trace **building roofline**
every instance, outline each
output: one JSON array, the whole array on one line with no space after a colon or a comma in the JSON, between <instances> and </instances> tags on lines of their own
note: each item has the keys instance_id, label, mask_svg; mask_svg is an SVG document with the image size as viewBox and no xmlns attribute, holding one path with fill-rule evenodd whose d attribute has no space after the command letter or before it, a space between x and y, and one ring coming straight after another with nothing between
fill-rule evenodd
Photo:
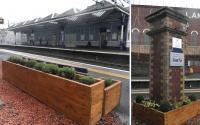
<instances>
[{"instance_id":1,"label":"building roofline","mask_svg":"<svg viewBox=\"0 0 200 125\"><path fill-rule=\"evenodd\" d=\"M135 6L138 7L150 7L157 8L168 7L182 9L199 9L200 11L200 8L184 7L179 7L171 6L167 6L153 5L149 5L135 4L131 4L131 7Z\"/></svg>"},{"instance_id":2,"label":"building roofline","mask_svg":"<svg viewBox=\"0 0 200 125\"><path fill-rule=\"evenodd\" d=\"M80 11L74 14L61 17L59 17L59 14L57 17L50 19L42 21L33 22L29 24L25 25L27 24L23 25L18 25L20 26L15 25L13 28L12 26L7 28L10 30L12 30L24 27L32 26L40 24L47 23L49 22L62 20L68 18L68 17L79 16L85 15L100 11L109 10L116 9L122 12L123 13L127 14L128 16L129 14L129 10L126 9L126 8L116 4L112 4L112 6L106 7L103 8L90 11L85 11L87 12Z\"/></svg>"},{"instance_id":3,"label":"building roofline","mask_svg":"<svg viewBox=\"0 0 200 125\"><path fill-rule=\"evenodd\" d=\"M51 22L56 21L57 21L68 18L69 17L80 16L94 13L95 12L107 10L110 10L117 9L122 12L128 15L129 15L129 13L123 10L117 6L112 6L114 7L110 7L102 9L89 12L81 13L76 13L76 14L63 17L59 18L61 17L57 18L51 19L44 21L33 23L26 25L22 25L15 27L10 27L7 29L11 30L20 28L25 27L37 25Z\"/></svg>"}]
</instances>

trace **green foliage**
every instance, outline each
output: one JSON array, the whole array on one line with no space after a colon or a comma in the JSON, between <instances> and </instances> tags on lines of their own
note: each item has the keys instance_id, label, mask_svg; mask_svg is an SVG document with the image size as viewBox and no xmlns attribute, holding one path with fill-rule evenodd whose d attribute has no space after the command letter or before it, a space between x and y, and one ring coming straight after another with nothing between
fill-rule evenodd
<instances>
[{"instance_id":1,"label":"green foliage","mask_svg":"<svg viewBox=\"0 0 200 125\"><path fill-rule=\"evenodd\" d=\"M187 96L183 96L182 98L181 96L181 99L183 103L183 105L187 105L187 104L191 103L191 101Z\"/></svg>"},{"instance_id":2,"label":"green foliage","mask_svg":"<svg viewBox=\"0 0 200 125\"><path fill-rule=\"evenodd\" d=\"M62 67L64 68L59 68L59 74L60 76L65 77L69 79L74 79L75 75L75 69L70 67Z\"/></svg>"},{"instance_id":3,"label":"green foliage","mask_svg":"<svg viewBox=\"0 0 200 125\"><path fill-rule=\"evenodd\" d=\"M178 108L182 106L182 102L173 102L172 105L173 109L174 109Z\"/></svg>"},{"instance_id":4,"label":"green foliage","mask_svg":"<svg viewBox=\"0 0 200 125\"><path fill-rule=\"evenodd\" d=\"M160 111L165 112L167 112L173 109L173 105L169 102L164 102L160 104Z\"/></svg>"},{"instance_id":5,"label":"green foliage","mask_svg":"<svg viewBox=\"0 0 200 125\"><path fill-rule=\"evenodd\" d=\"M57 65L53 64L46 64L42 67L42 71L48 73L55 74L56 76L59 72L59 67Z\"/></svg>"},{"instance_id":6,"label":"green foliage","mask_svg":"<svg viewBox=\"0 0 200 125\"><path fill-rule=\"evenodd\" d=\"M94 77L90 76L84 76L80 78L80 82L85 84L90 85L94 83L95 83L95 81Z\"/></svg>"},{"instance_id":7,"label":"green foliage","mask_svg":"<svg viewBox=\"0 0 200 125\"><path fill-rule=\"evenodd\" d=\"M113 84L114 83L113 79L109 78L103 78L105 81L105 87L107 87Z\"/></svg>"},{"instance_id":8,"label":"green foliage","mask_svg":"<svg viewBox=\"0 0 200 125\"><path fill-rule=\"evenodd\" d=\"M196 101L197 99L195 95L193 94L188 97L191 101Z\"/></svg>"},{"instance_id":9,"label":"green foliage","mask_svg":"<svg viewBox=\"0 0 200 125\"><path fill-rule=\"evenodd\" d=\"M27 61L24 59L16 56L12 56L10 57L9 57L8 61L18 64L23 65L25 65Z\"/></svg>"},{"instance_id":10,"label":"green foliage","mask_svg":"<svg viewBox=\"0 0 200 125\"><path fill-rule=\"evenodd\" d=\"M42 71L43 66L44 68L45 63L39 63L39 62L35 64L33 68L34 68L38 70Z\"/></svg>"},{"instance_id":11,"label":"green foliage","mask_svg":"<svg viewBox=\"0 0 200 125\"><path fill-rule=\"evenodd\" d=\"M28 67L32 68L36 65L37 61L33 60L28 60L25 65Z\"/></svg>"},{"instance_id":12,"label":"green foliage","mask_svg":"<svg viewBox=\"0 0 200 125\"><path fill-rule=\"evenodd\" d=\"M147 100L141 102L143 103L145 107L153 108L156 109L160 107L160 105L153 100L151 100L145 101Z\"/></svg>"},{"instance_id":13,"label":"green foliage","mask_svg":"<svg viewBox=\"0 0 200 125\"><path fill-rule=\"evenodd\" d=\"M138 97L137 95L135 99L136 103L142 103L144 101L144 97L139 95Z\"/></svg>"}]
</instances>

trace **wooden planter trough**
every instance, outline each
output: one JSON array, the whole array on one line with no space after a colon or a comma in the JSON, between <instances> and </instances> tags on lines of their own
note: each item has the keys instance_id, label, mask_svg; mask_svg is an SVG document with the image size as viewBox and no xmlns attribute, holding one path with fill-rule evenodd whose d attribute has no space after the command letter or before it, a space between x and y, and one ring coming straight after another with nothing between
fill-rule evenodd
<instances>
[{"instance_id":1,"label":"wooden planter trough","mask_svg":"<svg viewBox=\"0 0 200 125\"><path fill-rule=\"evenodd\" d=\"M3 79L33 96L42 102L48 105L56 110L65 114L69 118L75 121L81 125L94 125L98 121L99 121L102 115L103 102L104 94L104 81L97 79L97 82L91 85L87 85L71 80L65 79L61 77L45 73L26 67L6 61L3 61L2 64Z\"/></svg>"},{"instance_id":2,"label":"wooden planter trough","mask_svg":"<svg viewBox=\"0 0 200 125\"><path fill-rule=\"evenodd\" d=\"M103 111L103 115L105 115L112 111L119 103L120 102L121 88L121 81L115 81L113 85L112 83L112 85L105 88L104 91L104 96Z\"/></svg>"},{"instance_id":3,"label":"wooden planter trough","mask_svg":"<svg viewBox=\"0 0 200 125\"><path fill-rule=\"evenodd\" d=\"M178 108L165 113L158 111L157 110L145 107L143 105L135 103L133 103L133 116L138 119L144 122L148 125L180 125L186 121L196 116L200 113L200 101L196 101L189 104Z\"/></svg>"}]
</instances>

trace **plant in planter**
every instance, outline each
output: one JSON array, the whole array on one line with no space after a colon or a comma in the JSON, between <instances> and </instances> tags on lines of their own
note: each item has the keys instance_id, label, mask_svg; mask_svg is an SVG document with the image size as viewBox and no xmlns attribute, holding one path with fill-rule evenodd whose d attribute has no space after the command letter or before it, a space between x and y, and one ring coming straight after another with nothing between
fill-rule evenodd
<instances>
[{"instance_id":1,"label":"plant in planter","mask_svg":"<svg viewBox=\"0 0 200 125\"><path fill-rule=\"evenodd\" d=\"M144 101L144 97L139 95L138 97L137 95L135 99L136 103L142 103Z\"/></svg>"},{"instance_id":2,"label":"plant in planter","mask_svg":"<svg viewBox=\"0 0 200 125\"><path fill-rule=\"evenodd\" d=\"M59 67L57 65L53 64L45 64L42 68L41 70L44 72L57 75L59 72Z\"/></svg>"},{"instance_id":3,"label":"plant in planter","mask_svg":"<svg viewBox=\"0 0 200 125\"><path fill-rule=\"evenodd\" d=\"M79 80L80 82L85 84L90 85L94 83L95 81L94 77L90 76L82 76Z\"/></svg>"},{"instance_id":4,"label":"plant in planter","mask_svg":"<svg viewBox=\"0 0 200 125\"><path fill-rule=\"evenodd\" d=\"M141 102L143 103L145 107L152 108L156 109L160 107L160 105L153 100L145 100Z\"/></svg>"},{"instance_id":5,"label":"plant in planter","mask_svg":"<svg viewBox=\"0 0 200 125\"><path fill-rule=\"evenodd\" d=\"M163 112L167 112L173 109L173 107L171 103L169 102L164 102L160 104L160 106L159 110Z\"/></svg>"},{"instance_id":6,"label":"plant in planter","mask_svg":"<svg viewBox=\"0 0 200 125\"><path fill-rule=\"evenodd\" d=\"M45 63L39 62L37 62L34 66L33 68L41 71L44 66L45 66Z\"/></svg>"},{"instance_id":7,"label":"plant in planter","mask_svg":"<svg viewBox=\"0 0 200 125\"><path fill-rule=\"evenodd\" d=\"M11 56L8 60L8 61L22 65L24 65L28 62L24 59L16 56Z\"/></svg>"},{"instance_id":8,"label":"plant in planter","mask_svg":"<svg viewBox=\"0 0 200 125\"><path fill-rule=\"evenodd\" d=\"M103 78L105 81L105 87L107 87L113 84L114 82L114 80L110 78Z\"/></svg>"},{"instance_id":9,"label":"plant in planter","mask_svg":"<svg viewBox=\"0 0 200 125\"><path fill-rule=\"evenodd\" d=\"M182 104L184 105L186 105L192 102L191 101L187 96L184 96L180 99L182 99Z\"/></svg>"},{"instance_id":10,"label":"plant in planter","mask_svg":"<svg viewBox=\"0 0 200 125\"><path fill-rule=\"evenodd\" d=\"M192 101L196 101L197 99L195 95L193 94L187 97Z\"/></svg>"},{"instance_id":11,"label":"plant in planter","mask_svg":"<svg viewBox=\"0 0 200 125\"><path fill-rule=\"evenodd\" d=\"M25 65L26 66L32 68L36 65L37 61L33 60L28 60Z\"/></svg>"},{"instance_id":12,"label":"plant in planter","mask_svg":"<svg viewBox=\"0 0 200 125\"><path fill-rule=\"evenodd\" d=\"M69 79L74 79L75 75L75 73L76 73L74 68L68 67L62 67L64 68L59 68L59 75L63 77L65 77Z\"/></svg>"}]
</instances>

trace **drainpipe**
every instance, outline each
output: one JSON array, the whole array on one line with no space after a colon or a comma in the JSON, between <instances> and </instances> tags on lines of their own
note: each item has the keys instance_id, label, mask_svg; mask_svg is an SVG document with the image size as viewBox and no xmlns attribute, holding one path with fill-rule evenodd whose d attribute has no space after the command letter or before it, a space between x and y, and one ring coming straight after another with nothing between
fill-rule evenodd
<instances>
[{"instance_id":1,"label":"drainpipe","mask_svg":"<svg viewBox=\"0 0 200 125\"><path fill-rule=\"evenodd\" d=\"M14 43L16 46L16 32L14 32L14 39L15 43Z\"/></svg>"},{"instance_id":2,"label":"drainpipe","mask_svg":"<svg viewBox=\"0 0 200 125\"><path fill-rule=\"evenodd\" d=\"M120 50L123 50L124 48L124 44L125 46L123 38L124 32L124 26L125 18L125 14L123 12L122 14L121 27L121 31L120 44Z\"/></svg>"}]
</instances>

